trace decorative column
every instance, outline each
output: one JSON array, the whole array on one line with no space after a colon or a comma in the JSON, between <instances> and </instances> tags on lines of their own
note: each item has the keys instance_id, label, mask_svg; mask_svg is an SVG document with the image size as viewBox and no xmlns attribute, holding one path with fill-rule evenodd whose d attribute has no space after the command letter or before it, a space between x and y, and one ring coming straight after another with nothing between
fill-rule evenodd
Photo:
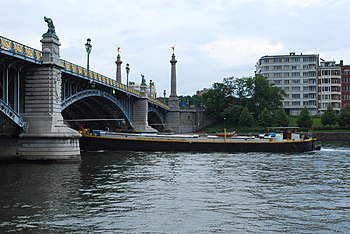
<instances>
[{"instance_id":1,"label":"decorative column","mask_svg":"<svg viewBox=\"0 0 350 234\"><path fill-rule=\"evenodd\" d=\"M18 158L26 160L61 161L80 161L80 156L79 137L81 136L78 132L67 127L63 122L61 102L61 74L62 64L60 58L59 44L59 39L55 32L55 28L51 19L44 17L45 20L48 24L48 31L44 34L41 41L42 45L42 65L28 68L25 77L25 92L24 111L21 115L27 124L27 128L26 132L19 135L18 146Z\"/></svg>"},{"instance_id":2,"label":"decorative column","mask_svg":"<svg viewBox=\"0 0 350 234\"><path fill-rule=\"evenodd\" d=\"M122 82L121 75L121 65L122 63L120 53L120 47L118 47L117 50L117 60L115 61L116 65L116 81L121 83Z\"/></svg>"},{"instance_id":3,"label":"decorative column","mask_svg":"<svg viewBox=\"0 0 350 234\"><path fill-rule=\"evenodd\" d=\"M167 112L166 117L166 121L165 119L166 125L165 130L169 132L180 133L182 133L180 123L180 114L179 101L176 90L177 88L176 65L177 61L175 58L175 46L171 47L173 52L172 55L172 59L170 60L171 66L171 90L169 98L168 105L169 106L171 110Z\"/></svg>"},{"instance_id":4,"label":"decorative column","mask_svg":"<svg viewBox=\"0 0 350 234\"><path fill-rule=\"evenodd\" d=\"M148 106L147 89L147 85L143 74L142 79L140 87L141 94L141 98L137 99L133 104L133 121L134 131L137 132L149 132L147 133L157 132L157 130L153 128L148 125Z\"/></svg>"},{"instance_id":5,"label":"decorative column","mask_svg":"<svg viewBox=\"0 0 350 234\"><path fill-rule=\"evenodd\" d=\"M174 49L175 51L174 47L172 47L173 49L172 59L170 60L171 66L171 92L169 98L169 102L168 104L172 111L173 110L179 110L179 100L177 94L177 84L176 69L176 65L177 61L175 58Z\"/></svg>"}]
</instances>

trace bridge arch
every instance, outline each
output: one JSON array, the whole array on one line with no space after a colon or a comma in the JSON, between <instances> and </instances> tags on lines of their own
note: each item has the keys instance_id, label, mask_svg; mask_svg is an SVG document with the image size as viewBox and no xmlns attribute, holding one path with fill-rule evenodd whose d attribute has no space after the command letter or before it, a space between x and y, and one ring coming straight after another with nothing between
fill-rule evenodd
<instances>
[{"instance_id":1,"label":"bridge arch","mask_svg":"<svg viewBox=\"0 0 350 234\"><path fill-rule=\"evenodd\" d=\"M165 113L158 108L152 105L149 105L148 110L148 121L150 126L156 129L161 132L164 131L165 127Z\"/></svg>"},{"instance_id":2,"label":"bridge arch","mask_svg":"<svg viewBox=\"0 0 350 234\"><path fill-rule=\"evenodd\" d=\"M69 121L83 117L91 120L104 119L104 122L108 122L110 121L115 123L108 125L113 128L117 127L118 128L123 126L124 120L128 128L133 128L131 112L127 107L132 105L124 104L113 95L107 92L101 90L97 90L85 90L75 94L67 98L62 101L62 114L68 123ZM78 128L72 123L68 124L74 128ZM99 126L96 124L88 123L90 125ZM91 129L96 129L99 127L94 127ZM78 122L85 122L82 120Z\"/></svg>"}]
</instances>

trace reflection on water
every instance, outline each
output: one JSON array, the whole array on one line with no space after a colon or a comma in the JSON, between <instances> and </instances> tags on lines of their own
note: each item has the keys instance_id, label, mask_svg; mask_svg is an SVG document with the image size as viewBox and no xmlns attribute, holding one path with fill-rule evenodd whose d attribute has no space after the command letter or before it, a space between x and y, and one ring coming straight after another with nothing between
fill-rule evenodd
<instances>
[{"instance_id":1,"label":"reflection on water","mask_svg":"<svg viewBox=\"0 0 350 234\"><path fill-rule=\"evenodd\" d=\"M79 164L54 164L50 165L22 164L0 165L0 215L0 232L79 233L99 232L104 233L138 233L142 232L163 233L203 233L214 232L223 233L258 232L319 233L350 232L350 154L348 145L324 144L321 151L299 154L245 153L230 154L220 153L170 153L118 152L83 153L83 161Z\"/></svg>"}]
</instances>

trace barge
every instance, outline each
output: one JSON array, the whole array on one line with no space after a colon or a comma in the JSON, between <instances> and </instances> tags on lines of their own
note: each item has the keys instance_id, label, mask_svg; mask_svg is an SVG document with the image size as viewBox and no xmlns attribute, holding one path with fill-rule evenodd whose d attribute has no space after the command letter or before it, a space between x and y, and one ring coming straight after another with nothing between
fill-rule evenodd
<instances>
[{"instance_id":1,"label":"barge","mask_svg":"<svg viewBox=\"0 0 350 234\"><path fill-rule=\"evenodd\" d=\"M234 135L229 137L224 135L223 137L214 135L207 135L187 134L189 135L181 134L177 135L137 133L124 133L96 130L91 132L87 131L83 132L80 141L80 149L86 151L98 151L102 150L111 151L159 151L192 152L303 152L315 150L315 138L307 137L294 133L287 135L283 133L274 133L264 134L257 136L240 136Z\"/></svg>"}]
</instances>

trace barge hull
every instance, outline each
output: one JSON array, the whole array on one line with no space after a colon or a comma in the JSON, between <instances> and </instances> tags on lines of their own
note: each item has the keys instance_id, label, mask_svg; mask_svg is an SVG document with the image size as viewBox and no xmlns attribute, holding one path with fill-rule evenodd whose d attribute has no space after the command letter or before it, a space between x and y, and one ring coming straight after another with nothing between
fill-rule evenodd
<instances>
[{"instance_id":1,"label":"barge hull","mask_svg":"<svg viewBox=\"0 0 350 234\"><path fill-rule=\"evenodd\" d=\"M168 141L160 140L148 140L132 138L117 138L97 137L91 136L93 137L82 137L80 140L80 149L87 151L97 151L101 150L112 151L162 151L185 152L300 152L313 151L315 139L311 139L294 141L274 142L243 142L206 142L186 140L166 140Z\"/></svg>"}]
</instances>

